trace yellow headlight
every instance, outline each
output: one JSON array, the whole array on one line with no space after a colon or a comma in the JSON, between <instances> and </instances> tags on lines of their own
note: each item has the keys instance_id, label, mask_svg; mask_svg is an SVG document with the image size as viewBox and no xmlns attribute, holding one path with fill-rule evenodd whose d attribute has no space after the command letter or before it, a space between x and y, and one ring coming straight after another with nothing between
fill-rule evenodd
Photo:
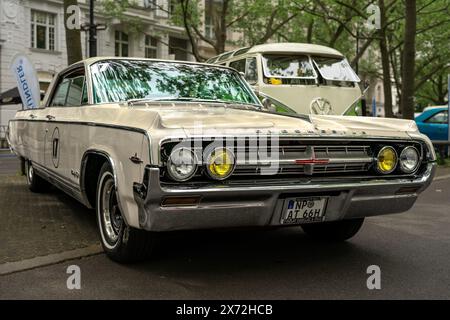
<instances>
[{"instance_id":1,"label":"yellow headlight","mask_svg":"<svg viewBox=\"0 0 450 320\"><path fill-rule=\"evenodd\" d=\"M210 177L217 180L221 180L225 179L231 175L234 170L235 164L235 159L233 153L227 149L223 148L213 149L208 159L207 167L207 171Z\"/></svg>"},{"instance_id":2,"label":"yellow headlight","mask_svg":"<svg viewBox=\"0 0 450 320\"><path fill-rule=\"evenodd\" d=\"M378 154L377 161L377 165L378 171L384 174L386 174L390 173L396 169L397 163L398 158L395 149L391 147L383 147Z\"/></svg>"}]
</instances>

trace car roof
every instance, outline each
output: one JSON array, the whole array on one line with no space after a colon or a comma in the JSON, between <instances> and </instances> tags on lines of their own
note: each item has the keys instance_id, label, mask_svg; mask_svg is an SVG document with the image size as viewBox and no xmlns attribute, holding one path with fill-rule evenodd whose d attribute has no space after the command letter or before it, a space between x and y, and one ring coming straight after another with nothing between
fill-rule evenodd
<instances>
[{"instance_id":1,"label":"car roof","mask_svg":"<svg viewBox=\"0 0 450 320\"><path fill-rule=\"evenodd\" d=\"M341 53L335 49L320 45L311 44L303 43L271 43L267 44L257 45L249 49L249 53L261 52L262 53L276 52L283 53L304 53L324 55L330 55L342 57L344 56Z\"/></svg>"},{"instance_id":2,"label":"car roof","mask_svg":"<svg viewBox=\"0 0 450 320\"><path fill-rule=\"evenodd\" d=\"M180 64L201 65L216 68L222 68L229 69L235 71L235 69L224 66L213 64L199 62L189 61L170 60L158 59L154 59L138 57L122 57L106 56L97 57L87 58L71 65L63 70L67 70L82 64L84 64L88 66L101 61L119 60L122 61L150 61L155 62L176 63Z\"/></svg>"},{"instance_id":3,"label":"car roof","mask_svg":"<svg viewBox=\"0 0 450 320\"><path fill-rule=\"evenodd\" d=\"M266 44L256 45L252 47L245 47L241 48L231 51L225 52L217 56L211 58L207 61L226 61L226 60L250 53L287 53L306 54L337 57L342 58L345 56L338 51L332 48L320 45L311 44L307 43L291 43L288 42L284 43L270 43ZM226 55L226 59L222 58Z\"/></svg>"},{"instance_id":4,"label":"car roof","mask_svg":"<svg viewBox=\"0 0 450 320\"><path fill-rule=\"evenodd\" d=\"M437 113L448 110L448 107L442 106L444 107L437 107L426 110L415 118L418 121L423 121L427 119Z\"/></svg>"}]
</instances>

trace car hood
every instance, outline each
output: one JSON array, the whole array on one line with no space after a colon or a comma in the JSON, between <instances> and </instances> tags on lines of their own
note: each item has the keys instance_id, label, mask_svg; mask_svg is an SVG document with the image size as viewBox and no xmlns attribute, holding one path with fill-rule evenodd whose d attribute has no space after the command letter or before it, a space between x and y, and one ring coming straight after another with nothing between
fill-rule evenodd
<instances>
[{"instance_id":1,"label":"car hood","mask_svg":"<svg viewBox=\"0 0 450 320\"><path fill-rule=\"evenodd\" d=\"M209 107L200 105L185 107L178 106L158 109L157 114L157 119L154 124L161 129L183 130L189 136L203 134L205 130L210 134L220 135L226 133L235 134L253 132L262 133L266 132L284 134L298 134L328 136L351 136L409 138L408 133L418 132L417 127L414 121L397 119L344 116L326 116L314 115L294 117L285 115L252 110L245 110L228 107Z\"/></svg>"}]
</instances>

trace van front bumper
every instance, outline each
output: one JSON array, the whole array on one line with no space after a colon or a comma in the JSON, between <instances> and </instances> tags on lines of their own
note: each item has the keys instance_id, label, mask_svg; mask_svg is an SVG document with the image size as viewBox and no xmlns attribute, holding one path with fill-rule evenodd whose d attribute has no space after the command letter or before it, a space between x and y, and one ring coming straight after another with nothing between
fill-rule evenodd
<instances>
[{"instance_id":1,"label":"van front bumper","mask_svg":"<svg viewBox=\"0 0 450 320\"><path fill-rule=\"evenodd\" d=\"M412 207L420 193L429 186L435 174L437 164L428 162L419 175L412 177L394 178L358 179L354 178L322 179L275 180L254 180L244 183L211 184L206 186L179 185L161 184L159 168L147 166L145 170L144 183L134 183L134 196L139 208L139 223L141 228L150 231L163 231L253 226L281 226L281 217L284 206L285 199L295 197L323 196L328 198L324 221L332 221L404 212ZM199 199L194 203L177 205L167 199Z\"/></svg>"}]
</instances>

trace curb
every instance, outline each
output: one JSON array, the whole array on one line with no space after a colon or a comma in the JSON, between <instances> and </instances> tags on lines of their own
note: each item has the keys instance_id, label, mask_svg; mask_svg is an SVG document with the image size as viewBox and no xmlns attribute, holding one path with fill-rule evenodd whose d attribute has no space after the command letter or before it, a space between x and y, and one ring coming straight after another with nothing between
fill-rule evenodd
<instances>
[{"instance_id":1,"label":"curb","mask_svg":"<svg viewBox=\"0 0 450 320\"><path fill-rule=\"evenodd\" d=\"M7 262L0 265L0 275L6 275L36 268L50 265L66 261L99 254L103 252L102 246L98 244L96 245L92 245L87 247L44 256L42 256L15 262Z\"/></svg>"},{"instance_id":2,"label":"curb","mask_svg":"<svg viewBox=\"0 0 450 320\"><path fill-rule=\"evenodd\" d=\"M450 178L450 174L445 174L447 175L438 176L433 179L433 181L438 181Z\"/></svg>"}]
</instances>

